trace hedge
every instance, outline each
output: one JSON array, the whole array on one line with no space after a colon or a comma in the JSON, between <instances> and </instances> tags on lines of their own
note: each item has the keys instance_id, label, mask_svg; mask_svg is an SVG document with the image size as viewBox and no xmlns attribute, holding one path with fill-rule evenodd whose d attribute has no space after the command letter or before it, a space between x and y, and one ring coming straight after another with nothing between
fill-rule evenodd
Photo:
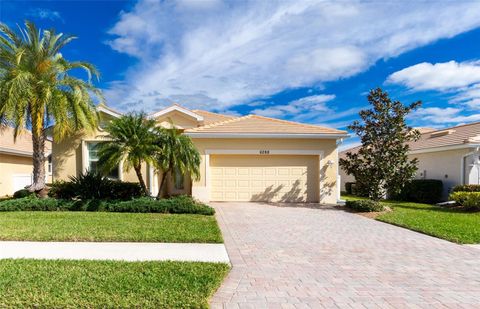
<instances>
[{"instance_id":1,"label":"hedge","mask_svg":"<svg viewBox=\"0 0 480 309\"><path fill-rule=\"evenodd\" d=\"M442 198L443 190L443 183L441 180L431 179L415 179L405 184L405 185L400 194L391 197L396 200L413 202L422 203L434 204L439 202Z\"/></svg>"},{"instance_id":2,"label":"hedge","mask_svg":"<svg viewBox=\"0 0 480 309\"><path fill-rule=\"evenodd\" d=\"M352 186L356 183L352 182L346 182L345 184L345 188L346 194L352 195Z\"/></svg>"},{"instance_id":3,"label":"hedge","mask_svg":"<svg viewBox=\"0 0 480 309\"><path fill-rule=\"evenodd\" d=\"M91 200L76 200L78 201L50 198L40 199L36 197L28 197L8 200L0 202L0 211L94 211L117 212L142 213L159 213L182 214L190 214L213 215L215 212L213 208L209 206L199 202L188 196L179 196L166 199L157 200L147 197L135 199L128 201L111 201L95 199Z\"/></svg>"},{"instance_id":4,"label":"hedge","mask_svg":"<svg viewBox=\"0 0 480 309\"><path fill-rule=\"evenodd\" d=\"M351 209L361 212L377 212L382 211L384 210L384 206L379 202L371 200L347 200L345 206Z\"/></svg>"},{"instance_id":5,"label":"hedge","mask_svg":"<svg viewBox=\"0 0 480 309\"><path fill-rule=\"evenodd\" d=\"M452 188L452 192L480 192L480 185L458 185Z\"/></svg>"},{"instance_id":6,"label":"hedge","mask_svg":"<svg viewBox=\"0 0 480 309\"><path fill-rule=\"evenodd\" d=\"M478 211L480 210L480 192L462 192L458 191L460 192L453 192L449 197L450 200L453 200L463 207L467 210Z\"/></svg>"},{"instance_id":7,"label":"hedge","mask_svg":"<svg viewBox=\"0 0 480 309\"><path fill-rule=\"evenodd\" d=\"M76 182L68 182L62 181L53 183L49 192L49 196L59 199L77 199L77 198L86 200L95 199L126 200L142 197L143 193L141 188L138 183L115 181L105 180L107 181L97 181L87 186L84 182L80 184Z\"/></svg>"}]
</instances>

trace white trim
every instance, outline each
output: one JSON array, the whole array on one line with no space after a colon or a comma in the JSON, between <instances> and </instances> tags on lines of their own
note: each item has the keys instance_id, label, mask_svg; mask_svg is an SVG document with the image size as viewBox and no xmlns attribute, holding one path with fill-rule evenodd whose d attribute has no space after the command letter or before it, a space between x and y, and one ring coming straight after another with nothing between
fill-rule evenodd
<instances>
[{"instance_id":1,"label":"white trim","mask_svg":"<svg viewBox=\"0 0 480 309\"><path fill-rule=\"evenodd\" d=\"M157 118L170 112L175 111L182 113L194 118L198 121L200 122L205 121L203 117L191 111L180 106L174 105L171 106L165 109L159 111L153 114L149 115L150 118Z\"/></svg>"},{"instance_id":2,"label":"white trim","mask_svg":"<svg viewBox=\"0 0 480 309\"><path fill-rule=\"evenodd\" d=\"M277 155L315 155L319 157L319 169L318 173L319 179L319 190L318 203L321 203L322 193L322 185L321 176L322 162L324 155L324 151L320 150L301 150L295 149L291 150L287 149L273 150L269 150L268 154L261 154L259 153L265 149L237 149L239 150L231 149L205 149L205 183L206 193L208 197L208 202L210 199L210 192L211 188L210 183L210 155L258 155L262 156Z\"/></svg>"},{"instance_id":3,"label":"white trim","mask_svg":"<svg viewBox=\"0 0 480 309\"><path fill-rule=\"evenodd\" d=\"M320 134L314 133L310 134L290 133L212 133L190 132L185 132L184 134L190 137L195 138L270 138L274 139L276 138L309 139L337 139L349 137L349 134Z\"/></svg>"},{"instance_id":4,"label":"white trim","mask_svg":"<svg viewBox=\"0 0 480 309\"><path fill-rule=\"evenodd\" d=\"M408 152L409 155L425 153L436 152L461 149L470 148L480 147L480 144L462 144L460 145L455 145L439 147L430 148L417 150L412 150Z\"/></svg>"},{"instance_id":5,"label":"white trim","mask_svg":"<svg viewBox=\"0 0 480 309\"><path fill-rule=\"evenodd\" d=\"M106 108L102 106L97 106L97 112L102 112L106 114L110 115L116 118L120 118L122 115L121 113L115 112Z\"/></svg>"},{"instance_id":6,"label":"white trim","mask_svg":"<svg viewBox=\"0 0 480 309\"><path fill-rule=\"evenodd\" d=\"M33 152L29 151L15 150L16 149L6 148L0 147L0 153L5 154L21 156L27 157L31 157L33 156ZM51 152L46 152L45 154L45 158L47 158L50 154L51 156Z\"/></svg>"},{"instance_id":7,"label":"white trim","mask_svg":"<svg viewBox=\"0 0 480 309\"><path fill-rule=\"evenodd\" d=\"M84 139L86 140L82 140L82 146L81 144L82 150L82 173L86 173L88 171L89 161L89 153L87 145L87 143L100 143L106 140L92 139ZM119 164L118 169L119 175L118 180L123 181L124 177L123 176L124 169L123 168L123 161Z\"/></svg>"},{"instance_id":8,"label":"white trim","mask_svg":"<svg viewBox=\"0 0 480 309\"><path fill-rule=\"evenodd\" d=\"M460 184L464 185L467 184L466 181L466 173L465 158L472 155L478 154L480 150L478 146L475 151L467 153L461 157L461 165Z\"/></svg>"},{"instance_id":9,"label":"white trim","mask_svg":"<svg viewBox=\"0 0 480 309\"><path fill-rule=\"evenodd\" d=\"M303 150L293 149L289 150L281 149L280 150L274 149L206 149L205 152L206 155L214 154L221 155L223 154L228 155L319 155L323 157L324 151L320 150ZM268 150L268 154L261 154L260 151Z\"/></svg>"}]
</instances>

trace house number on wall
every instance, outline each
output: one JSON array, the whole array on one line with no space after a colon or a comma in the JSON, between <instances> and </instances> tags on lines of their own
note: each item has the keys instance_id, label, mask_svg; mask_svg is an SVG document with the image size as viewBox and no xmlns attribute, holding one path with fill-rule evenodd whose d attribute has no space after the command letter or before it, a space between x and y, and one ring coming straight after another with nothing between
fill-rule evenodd
<instances>
[{"instance_id":1,"label":"house number on wall","mask_svg":"<svg viewBox=\"0 0 480 309\"><path fill-rule=\"evenodd\" d=\"M259 153L262 154L268 154L271 152L268 150L260 150Z\"/></svg>"}]
</instances>

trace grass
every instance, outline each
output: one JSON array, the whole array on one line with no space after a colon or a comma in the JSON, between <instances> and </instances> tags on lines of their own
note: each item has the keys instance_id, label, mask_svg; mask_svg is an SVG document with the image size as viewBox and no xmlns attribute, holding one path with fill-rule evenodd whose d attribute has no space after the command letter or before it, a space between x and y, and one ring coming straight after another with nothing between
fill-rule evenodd
<instances>
[{"instance_id":1,"label":"grass","mask_svg":"<svg viewBox=\"0 0 480 309\"><path fill-rule=\"evenodd\" d=\"M31 212L0 212L0 240L60 241L83 241L158 242L174 242L183 243L187 242L208 243L223 243L220 230L214 217L201 215L181 214L121 213L95 212L43 212L39 211Z\"/></svg>"},{"instance_id":2,"label":"grass","mask_svg":"<svg viewBox=\"0 0 480 309\"><path fill-rule=\"evenodd\" d=\"M387 205L394 211L381 214L375 218L377 220L389 223L450 241L462 244L473 244L480 243L480 212L467 212L456 209L450 209L432 205L408 202L388 201L381 202ZM357 197L345 196L344 199L360 199Z\"/></svg>"},{"instance_id":3,"label":"grass","mask_svg":"<svg viewBox=\"0 0 480 309\"><path fill-rule=\"evenodd\" d=\"M217 289L228 272L229 268L228 264L189 262L135 262L91 261L39 260L1 260L0 265L0 308L155 308L208 308L208 299Z\"/></svg>"}]
</instances>

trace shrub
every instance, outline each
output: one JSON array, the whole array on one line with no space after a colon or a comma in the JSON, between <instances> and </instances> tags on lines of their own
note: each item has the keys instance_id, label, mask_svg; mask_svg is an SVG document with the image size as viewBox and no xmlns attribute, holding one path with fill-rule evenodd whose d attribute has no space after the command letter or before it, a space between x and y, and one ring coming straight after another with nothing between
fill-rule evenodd
<instances>
[{"instance_id":1,"label":"shrub","mask_svg":"<svg viewBox=\"0 0 480 309\"><path fill-rule=\"evenodd\" d=\"M480 192L480 185L458 185L452 188L452 192Z\"/></svg>"},{"instance_id":2,"label":"shrub","mask_svg":"<svg viewBox=\"0 0 480 309\"><path fill-rule=\"evenodd\" d=\"M346 182L345 184L345 188L346 194L347 194L351 195L352 193L352 185L356 184L353 182Z\"/></svg>"},{"instance_id":3,"label":"shrub","mask_svg":"<svg viewBox=\"0 0 480 309\"><path fill-rule=\"evenodd\" d=\"M53 183L49 192L49 196L61 199L73 199L77 198L85 201L93 199L127 200L140 197L143 195L141 187L138 183L134 183L117 181L112 181L107 178L95 173L88 172L77 177L70 177L71 181L69 182L62 181Z\"/></svg>"},{"instance_id":4,"label":"shrub","mask_svg":"<svg viewBox=\"0 0 480 309\"><path fill-rule=\"evenodd\" d=\"M72 207L72 202L50 198L40 199L36 197L31 196L21 198L8 200L0 202L0 211L47 211L68 210Z\"/></svg>"},{"instance_id":5,"label":"shrub","mask_svg":"<svg viewBox=\"0 0 480 309\"><path fill-rule=\"evenodd\" d=\"M22 198L30 196L34 196L36 195L35 192L31 192L27 189L22 189L15 192L14 192L13 196L15 199Z\"/></svg>"},{"instance_id":6,"label":"shrub","mask_svg":"<svg viewBox=\"0 0 480 309\"><path fill-rule=\"evenodd\" d=\"M354 210L362 212L377 212L382 211L384 210L384 206L379 202L371 200L347 200L345 206Z\"/></svg>"},{"instance_id":7,"label":"shrub","mask_svg":"<svg viewBox=\"0 0 480 309\"><path fill-rule=\"evenodd\" d=\"M391 197L396 200L413 202L433 204L437 203L441 200L443 191L443 183L441 180L429 179L416 179L406 183L400 194Z\"/></svg>"},{"instance_id":8,"label":"shrub","mask_svg":"<svg viewBox=\"0 0 480 309\"><path fill-rule=\"evenodd\" d=\"M106 211L117 212L132 212L153 213L190 214L213 215L215 212L213 208L197 201L191 197L187 196L177 196L166 199L157 200L147 197L115 203L110 203L106 205Z\"/></svg>"},{"instance_id":9,"label":"shrub","mask_svg":"<svg viewBox=\"0 0 480 309\"><path fill-rule=\"evenodd\" d=\"M480 192L462 192L458 191L460 192L455 192L450 195L448 199L453 200L464 207L467 210L471 210L476 211L480 210Z\"/></svg>"}]
</instances>

